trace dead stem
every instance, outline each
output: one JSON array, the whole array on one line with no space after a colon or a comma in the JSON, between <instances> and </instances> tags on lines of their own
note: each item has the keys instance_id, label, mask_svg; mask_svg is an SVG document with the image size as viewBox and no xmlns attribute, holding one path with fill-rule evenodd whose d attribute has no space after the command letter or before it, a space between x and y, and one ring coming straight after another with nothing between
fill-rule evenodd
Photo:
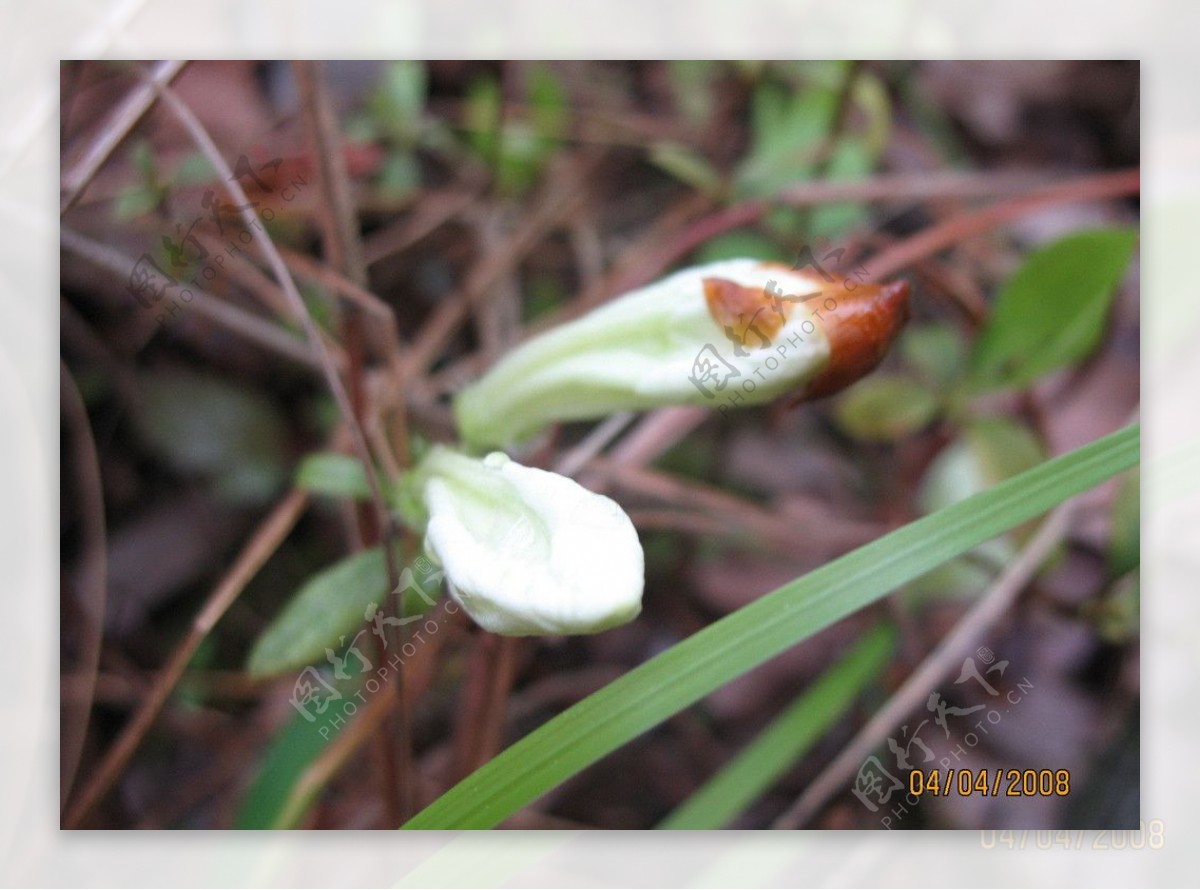
<instances>
[{"instance_id":1,"label":"dead stem","mask_svg":"<svg viewBox=\"0 0 1200 890\"><path fill-rule=\"evenodd\" d=\"M516 266L512 265L499 274L487 290L487 299L480 299L470 302L474 332L485 360L490 364L499 359L513 344L517 338L521 317L521 295ZM504 249L506 232L513 216L512 209L501 203L494 203L479 214L474 226L476 238L480 253L485 256Z\"/></svg>"},{"instance_id":2,"label":"dead stem","mask_svg":"<svg viewBox=\"0 0 1200 890\"><path fill-rule=\"evenodd\" d=\"M686 406L659 409L644 416L637 426L627 434L612 451L611 460L617 464L643 465L655 460L707 419L709 412L702 408ZM586 487L596 490L603 490L603 485L597 480L581 473L581 479Z\"/></svg>"},{"instance_id":3,"label":"dead stem","mask_svg":"<svg viewBox=\"0 0 1200 890\"><path fill-rule=\"evenodd\" d=\"M704 527L723 539L733 537L767 547L782 555L793 555L796 550L796 531L794 522L782 512L765 508L716 487L633 464L620 464L608 458L595 458L588 463L591 478L603 480L636 497L652 499L681 512L639 510L638 517L655 527L698 527L693 522L704 522ZM804 533L810 545L820 544L838 550L850 549L871 539L881 533L881 527L872 523L840 521L831 517L828 525Z\"/></svg>"},{"instance_id":4,"label":"dead stem","mask_svg":"<svg viewBox=\"0 0 1200 890\"><path fill-rule=\"evenodd\" d=\"M657 276L670 264L671 260L662 261L663 245L700 213L711 208L712 200L703 194L689 193L666 210L646 233L622 253L613 264L609 272L583 291L569 305L550 313L542 320L529 327L530 335L555 326L579 316L614 295L645 283Z\"/></svg>"},{"instance_id":5,"label":"dead stem","mask_svg":"<svg viewBox=\"0 0 1200 890\"><path fill-rule=\"evenodd\" d=\"M793 207L813 206L831 203L860 202L882 203L886 202L909 203L927 200L954 198L959 199L988 198L1026 192L1033 188L1062 180L1064 175L1027 170L990 172L941 172L889 174L857 180L825 180L808 182L786 188L773 198L781 205Z\"/></svg>"},{"instance_id":6,"label":"dead stem","mask_svg":"<svg viewBox=\"0 0 1200 890\"><path fill-rule=\"evenodd\" d=\"M392 309L364 286L358 285L343 274L307 256L282 246L276 247L290 271L298 277L331 290L340 298L370 316L373 322L366 331L375 335L376 347L387 367L392 383L388 403L395 419L395 439L400 456L399 467L408 466L407 399L409 394L404 381L406 347L401 341ZM399 473L390 445L382 449L383 440L372 434L373 426L363 419L364 427L369 437L376 446L377 455L390 479ZM260 259L264 256L254 245L251 249ZM331 349L337 349L336 344L330 343Z\"/></svg>"},{"instance_id":7,"label":"dead stem","mask_svg":"<svg viewBox=\"0 0 1200 890\"><path fill-rule=\"evenodd\" d=\"M1119 197L1138 193L1140 189L1140 169L1131 169L1070 180L1042 187L1030 193L956 216L944 222L930 227L912 237L902 241L870 260L872 277L884 279L922 259L933 255L960 241L983 233L995 227L1048 206Z\"/></svg>"},{"instance_id":8,"label":"dead stem","mask_svg":"<svg viewBox=\"0 0 1200 890\"><path fill-rule=\"evenodd\" d=\"M576 205L585 199L590 186L590 178L599 161L594 157L570 166L564 182L551 181L543 191L543 199L525 218L514 233L492 253L485 255L472 267L463 286L443 302L418 333L406 362L409 380L424 372L458 327L467 319L470 308L504 275L511 271L541 239L571 213Z\"/></svg>"},{"instance_id":9,"label":"dead stem","mask_svg":"<svg viewBox=\"0 0 1200 890\"><path fill-rule=\"evenodd\" d=\"M775 206L804 207L843 202L912 202L936 198L979 198L1025 192L1040 185L1060 181L1062 177L1026 171L994 173L899 174L854 181L814 181L784 189L770 200L741 202L697 218L696 213L711 209L711 200L692 193L667 212L646 235L613 264L612 270L596 286L586 289L574 302L531 327L530 333L536 333L582 314L615 294L645 284L711 238L735 228L756 223Z\"/></svg>"},{"instance_id":10,"label":"dead stem","mask_svg":"<svg viewBox=\"0 0 1200 890\"><path fill-rule=\"evenodd\" d=\"M309 368L320 369L321 363L306 343L266 320L217 297L197 287L192 287L194 299L188 303L188 309L230 331L275 353ZM78 255L103 268L122 279L127 279L138 260L127 256L114 248L96 241L64 226L60 234L62 245ZM333 360L338 367L344 364L344 356L335 353Z\"/></svg>"},{"instance_id":11,"label":"dead stem","mask_svg":"<svg viewBox=\"0 0 1200 890\"><path fill-rule=\"evenodd\" d=\"M293 310L282 290L269 275L264 272L247 257L243 251L239 251L223 264L223 269L269 312L283 322L298 323L299 319L295 317ZM207 233L193 234L212 255L226 250L218 237Z\"/></svg>"},{"instance_id":12,"label":"dead stem","mask_svg":"<svg viewBox=\"0 0 1200 890\"><path fill-rule=\"evenodd\" d=\"M507 724L509 699L517 672L519 660L525 641L520 638L501 636L497 641L493 654L490 685L487 691L487 706L486 715L482 722L479 745L475 752L475 763L473 769L492 759L503 747L504 731Z\"/></svg>"},{"instance_id":13,"label":"dead stem","mask_svg":"<svg viewBox=\"0 0 1200 890\"><path fill-rule=\"evenodd\" d=\"M473 205L478 199L478 189L465 189L438 193L426 193L412 214L379 230L365 239L363 248L367 266L374 265L391 256L411 247Z\"/></svg>"},{"instance_id":14,"label":"dead stem","mask_svg":"<svg viewBox=\"0 0 1200 890\"><path fill-rule=\"evenodd\" d=\"M312 61L293 62L293 71L298 85L310 146L316 161L323 199L320 203L318 218L322 231L322 240L329 264L359 287L367 286L366 269L356 214L337 121L325 84L321 63Z\"/></svg>"},{"instance_id":15,"label":"dead stem","mask_svg":"<svg viewBox=\"0 0 1200 890\"><path fill-rule=\"evenodd\" d=\"M322 197L317 215L328 263L360 290L366 290L367 273L337 122L329 97L319 62L295 62L292 67L298 85L310 148L317 163L317 178ZM396 682L395 732L390 731L391 714L378 734L378 754L385 778L378 786L388 821L396 825L411 813L412 766L410 720L405 703L403 670ZM365 363L365 333L360 306L351 301L340 314L336 303L332 309L341 316L341 337L350 359L347 377L351 410L360 429L370 426L366 418ZM356 549L375 545L382 538L386 553L394 551L395 527L388 521L386 508L375 516L366 504L356 507ZM384 607L404 618L402 596L388 596ZM406 640L389 625L393 645L401 646ZM389 575L389 588L394 591L398 585L398 575ZM378 658L383 656L383 641L376 640ZM397 737L399 750L392 745L392 736Z\"/></svg>"},{"instance_id":16,"label":"dead stem","mask_svg":"<svg viewBox=\"0 0 1200 890\"><path fill-rule=\"evenodd\" d=\"M288 534L308 503L308 493L292 490L275 508L262 523L224 576L209 596L186 634L155 679L153 687L102 759L86 785L69 807L63 822L64 828L78 828L112 787L162 709L200 643Z\"/></svg>"},{"instance_id":17,"label":"dead stem","mask_svg":"<svg viewBox=\"0 0 1200 890\"><path fill-rule=\"evenodd\" d=\"M964 314L968 323L972 329L978 328L986 318L988 313L988 305L982 289L976 281L964 270L956 268L931 256L916 264L916 271L926 278L935 289L940 289L946 296L947 302L956 307Z\"/></svg>"},{"instance_id":18,"label":"dead stem","mask_svg":"<svg viewBox=\"0 0 1200 890\"><path fill-rule=\"evenodd\" d=\"M169 60L157 63L148 77L149 81L133 88L78 160L62 177L62 190L65 194L60 204L60 219L76 204L101 167L157 100L156 88L170 84L185 68L187 61Z\"/></svg>"},{"instance_id":19,"label":"dead stem","mask_svg":"<svg viewBox=\"0 0 1200 890\"><path fill-rule=\"evenodd\" d=\"M77 699L63 701L62 713L60 765L60 812L65 806L74 782L88 729L99 663L107 598L107 539L103 487L96 447L85 405L68 367L60 361L60 400L67 428L70 432L72 462L76 469L82 531L78 609L63 610L64 622L68 612L78 614L78 626L83 630L78 662L82 688Z\"/></svg>"},{"instance_id":20,"label":"dead stem","mask_svg":"<svg viewBox=\"0 0 1200 890\"><path fill-rule=\"evenodd\" d=\"M319 360L328 386L335 398L366 476L380 524L385 530L385 540L394 540L393 524L368 444L348 393L338 372L337 366L273 241L260 224L242 187L204 127L187 106L169 88L155 83L156 90L221 177L230 196L237 202L236 208L253 238L257 242L304 329L309 341ZM393 548L386 545L383 549L390 589L395 590L398 585L399 573Z\"/></svg>"},{"instance_id":21,"label":"dead stem","mask_svg":"<svg viewBox=\"0 0 1200 890\"><path fill-rule=\"evenodd\" d=\"M452 786L471 773L478 765L478 753L482 746L483 723L489 709L488 698L490 687L489 674L494 662L494 651L498 644L499 637L477 628L471 638L464 679L458 695L457 713L453 725L451 773L448 777Z\"/></svg>"},{"instance_id":22,"label":"dead stem","mask_svg":"<svg viewBox=\"0 0 1200 890\"><path fill-rule=\"evenodd\" d=\"M895 727L928 696L930 690L957 665L979 638L1011 611L1016 598L1032 579L1041 565L1067 533L1078 499L1072 499L1055 508L1021 552L983 594L980 599L854 738L773 824L775 829L795 829L808 822L832 795L843 788L862 763Z\"/></svg>"}]
</instances>

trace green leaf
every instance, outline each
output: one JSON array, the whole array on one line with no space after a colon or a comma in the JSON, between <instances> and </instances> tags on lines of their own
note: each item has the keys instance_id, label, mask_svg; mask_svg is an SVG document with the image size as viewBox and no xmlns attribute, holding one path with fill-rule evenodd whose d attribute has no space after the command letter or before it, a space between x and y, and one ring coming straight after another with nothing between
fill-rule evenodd
<instances>
[{"instance_id":1,"label":"green leaf","mask_svg":"<svg viewBox=\"0 0 1200 890\"><path fill-rule=\"evenodd\" d=\"M427 76L424 62L406 60L391 62L387 67L379 88L372 96L368 103L370 113L383 130L404 143L411 142L419 131L427 93Z\"/></svg>"},{"instance_id":2,"label":"green leaf","mask_svg":"<svg viewBox=\"0 0 1200 890\"><path fill-rule=\"evenodd\" d=\"M123 221L135 218L153 210L159 205L162 199L162 194L141 184L136 184L121 191L117 199L114 210L117 219Z\"/></svg>"},{"instance_id":3,"label":"green leaf","mask_svg":"<svg viewBox=\"0 0 1200 890\"><path fill-rule=\"evenodd\" d=\"M681 143L660 141L652 144L649 158L651 162L675 178L705 194L716 197L721 194L725 186L720 173L706 158Z\"/></svg>"},{"instance_id":4,"label":"green leaf","mask_svg":"<svg viewBox=\"0 0 1200 890\"><path fill-rule=\"evenodd\" d=\"M533 127L545 150L549 150L567 133L569 113L566 95L558 79L550 68L544 65L534 65L528 76L528 85L527 94L532 116Z\"/></svg>"},{"instance_id":5,"label":"green leaf","mask_svg":"<svg viewBox=\"0 0 1200 890\"><path fill-rule=\"evenodd\" d=\"M521 194L533 185L543 164L552 153L555 143L548 133L565 128L565 107L555 107L559 100L566 102L552 74L546 71L544 76L534 78L528 95L529 101L542 104L534 110L532 121L505 119L503 97L500 85L494 77L484 77L474 81L468 89L464 110L464 120L469 144L493 172L498 190L507 195Z\"/></svg>"},{"instance_id":6,"label":"green leaf","mask_svg":"<svg viewBox=\"0 0 1200 890\"><path fill-rule=\"evenodd\" d=\"M915 432L928 424L938 414L938 401L925 386L903 376L875 375L855 384L838 400L835 410L835 417L840 427L850 436L864 441L895 441Z\"/></svg>"},{"instance_id":7,"label":"green leaf","mask_svg":"<svg viewBox=\"0 0 1200 890\"><path fill-rule=\"evenodd\" d=\"M280 411L261 393L211 377L183 371L161 371L142 380L143 401L137 424L148 445L178 472L208 477L219 495L234 502L252 504L272 498L286 477L283 456L287 425Z\"/></svg>"},{"instance_id":8,"label":"green leaf","mask_svg":"<svg viewBox=\"0 0 1200 890\"><path fill-rule=\"evenodd\" d=\"M307 455L296 472L295 483L298 487L323 495L357 499L368 499L371 495L370 487L362 464L357 458L338 453L325 452Z\"/></svg>"},{"instance_id":9,"label":"green leaf","mask_svg":"<svg viewBox=\"0 0 1200 890\"><path fill-rule=\"evenodd\" d=\"M310 578L257 641L248 659L247 670L254 675L270 675L301 667L325 658L327 648L336 649L343 645L343 638L362 627L371 604L383 604L388 593L387 573L382 547L374 547L345 558ZM411 586L406 586L405 616L421 615L434 600L437 591L424 591L425 596Z\"/></svg>"},{"instance_id":10,"label":"green leaf","mask_svg":"<svg viewBox=\"0 0 1200 890\"><path fill-rule=\"evenodd\" d=\"M407 148L393 148L385 157L377 178L382 195L387 199L396 200L410 196L418 190L421 184L421 170L415 154Z\"/></svg>"},{"instance_id":11,"label":"green leaf","mask_svg":"<svg viewBox=\"0 0 1200 890\"><path fill-rule=\"evenodd\" d=\"M176 169L173 178L173 183L178 186L184 186L197 185L210 182L219 176L207 157L202 152L196 151L188 154Z\"/></svg>"},{"instance_id":12,"label":"green leaf","mask_svg":"<svg viewBox=\"0 0 1200 890\"><path fill-rule=\"evenodd\" d=\"M1136 464L1139 452L1139 428L1136 424L1054 459L982 493L894 531L762 597L681 642L553 718L449 790L405 825L409 829L490 828L627 742L734 679L849 614L877 600L913 578Z\"/></svg>"},{"instance_id":13,"label":"green leaf","mask_svg":"<svg viewBox=\"0 0 1200 890\"><path fill-rule=\"evenodd\" d=\"M879 158L887 148L889 142L892 122L892 100L888 93L887 87L881 79L866 71L860 71L854 87L853 98L866 120L864 143L871 158Z\"/></svg>"},{"instance_id":14,"label":"green leaf","mask_svg":"<svg viewBox=\"0 0 1200 890\"><path fill-rule=\"evenodd\" d=\"M1034 467L1045 459L1045 450L1034 432L1024 425L1003 417L989 417L975 419L966 428L965 437L978 462L983 483L980 488L993 485Z\"/></svg>"},{"instance_id":15,"label":"green leaf","mask_svg":"<svg viewBox=\"0 0 1200 890\"><path fill-rule=\"evenodd\" d=\"M790 264L792 259L771 239L750 229L736 229L711 239L695 251L694 260L697 264L747 257Z\"/></svg>"},{"instance_id":16,"label":"green leaf","mask_svg":"<svg viewBox=\"0 0 1200 890\"><path fill-rule=\"evenodd\" d=\"M977 390L1027 386L1047 373L1083 359L1099 345L1112 298L1128 264L1137 238L1136 230L1108 229L1073 234L1035 252L1001 289L989 321L976 342L971 362L970 383Z\"/></svg>"},{"instance_id":17,"label":"green leaf","mask_svg":"<svg viewBox=\"0 0 1200 890\"><path fill-rule=\"evenodd\" d=\"M716 93L714 89L715 83L720 74L720 63L708 60L674 60L666 62L667 76L678 108L685 120L691 125L699 125L710 119L714 106Z\"/></svg>"},{"instance_id":18,"label":"green leaf","mask_svg":"<svg viewBox=\"0 0 1200 890\"><path fill-rule=\"evenodd\" d=\"M755 90L751 110L752 147L749 154L739 166L735 179L739 195L745 197L759 197L770 195L791 184L806 180L809 176L833 119L836 97L835 90L814 88L800 93L793 93L777 84L763 81Z\"/></svg>"},{"instance_id":19,"label":"green leaf","mask_svg":"<svg viewBox=\"0 0 1200 890\"><path fill-rule=\"evenodd\" d=\"M1101 598L1086 601L1081 608L1082 617L1093 625L1099 637L1112 645L1124 645L1137 638L1140 624L1140 573L1132 570L1115 581Z\"/></svg>"},{"instance_id":20,"label":"green leaf","mask_svg":"<svg viewBox=\"0 0 1200 890\"><path fill-rule=\"evenodd\" d=\"M147 186L154 190L159 184L158 168L153 148L147 140L138 140L131 149L131 162L140 175Z\"/></svg>"},{"instance_id":21,"label":"green leaf","mask_svg":"<svg viewBox=\"0 0 1200 890\"><path fill-rule=\"evenodd\" d=\"M566 289L559 278L546 272L531 272L525 287L526 298L523 302L523 321L528 323L541 318L561 306L568 296Z\"/></svg>"},{"instance_id":22,"label":"green leaf","mask_svg":"<svg viewBox=\"0 0 1200 890\"><path fill-rule=\"evenodd\" d=\"M883 668L894 644L894 634L890 628L880 626L865 635L841 661L827 671L800 697L739 753L656 827L665 830L724 828L792 767L812 746L851 706L863 689Z\"/></svg>"},{"instance_id":23,"label":"green leaf","mask_svg":"<svg viewBox=\"0 0 1200 890\"><path fill-rule=\"evenodd\" d=\"M756 86L751 105L751 148L733 175L734 189L740 197L771 197L785 187L811 179L821 169L823 177L835 180L856 180L869 173L886 145L890 126L890 104L885 86L871 73L855 69L845 60L805 64L794 72L805 85L800 89L765 80ZM769 215L768 222L778 233L791 239L840 235L867 215L861 203L826 204L809 210L781 209ZM851 100L866 127L844 128L833 145L828 142L838 117L838 105L848 77L854 77ZM783 71L777 64L772 70Z\"/></svg>"},{"instance_id":24,"label":"green leaf","mask_svg":"<svg viewBox=\"0 0 1200 890\"><path fill-rule=\"evenodd\" d=\"M532 187L536 181L544 156L544 146L531 126L521 121L511 121L501 128L498 159L495 171L498 191L507 195L518 195Z\"/></svg>"},{"instance_id":25,"label":"green leaf","mask_svg":"<svg viewBox=\"0 0 1200 890\"><path fill-rule=\"evenodd\" d=\"M484 76L474 80L468 88L464 106L464 122L467 132L468 142L490 167L497 163L502 113L502 98L499 84L493 77Z\"/></svg>"},{"instance_id":26,"label":"green leaf","mask_svg":"<svg viewBox=\"0 0 1200 890\"><path fill-rule=\"evenodd\" d=\"M271 742L257 770L254 780L241 802L234 823L235 829L254 830L285 828L296 814L288 809L296 784L307 768L331 743L341 727L336 727L322 734L314 724L304 719L300 713L296 713Z\"/></svg>"},{"instance_id":27,"label":"green leaf","mask_svg":"<svg viewBox=\"0 0 1200 890\"><path fill-rule=\"evenodd\" d=\"M146 140L139 140L130 148L129 155L130 162L137 176L136 181L122 188L115 205L114 211L118 219L127 220L149 212L159 207L166 198L167 190L160 176L157 163L152 146Z\"/></svg>"},{"instance_id":28,"label":"green leaf","mask_svg":"<svg viewBox=\"0 0 1200 890\"><path fill-rule=\"evenodd\" d=\"M1119 577L1136 568L1140 563L1140 472L1134 469L1122 479L1112 506L1112 526L1108 557L1109 567L1114 576Z\"/></svg>"},{"instance_id":29,"label":"green leaf","mask_svg":"<svg viewBox=\"0 0 1200 890\"><path fill-rule=\"evenodd\" d=\"M931 513L963 500L1039 464L1044 458L1044 450L1035 435L1028 428L1006 418L981 418L971 421L958 438L945 447L930 465L921 481L919 502L924 512ZM905 586L903 599L909 606L929 597L971 597L984 587L1016 553L1019 534L1010 533L985 542L966 555L949 561Z\"/></svg>"},{"instance_id":30,"label":"green leaf","mask_svg":"<svg viewBox=\"0 0 1200 890\"><path fill-rule=\"evenodd\" d=\"M900 350L905 360L927 384L945 390L960 377L965 354L961 335L951 325L938 323L912 327L906 330L902 336Z\"/></svg>"},{"instance_id":31,"label":"green leaf","mask_svg":"<svg viewBox=\"0 0 1200 890\"><path fill-rule=\"evenodd\" d=\"M834 148L825 175L827 180L850 181L862 179L871 173L875 165L875 157L864 140L851 135L843 135ZM805 233L805 238L834 237L839 236L867 217L867 211L861 203L830 203L816 207L813 211Z\"/></svg>"}]
</instances>

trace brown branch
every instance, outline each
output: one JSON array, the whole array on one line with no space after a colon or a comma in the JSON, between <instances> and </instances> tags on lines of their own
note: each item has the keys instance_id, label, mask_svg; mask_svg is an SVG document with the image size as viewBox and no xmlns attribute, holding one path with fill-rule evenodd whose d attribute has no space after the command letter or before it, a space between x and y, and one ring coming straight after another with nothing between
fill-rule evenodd
<instances>
[{"instance_id":1,"label":"brown branch","mask_svg":"<svg viewBox=\"0 0 1200 890\"><path fill-rule=\"evenodd\" d=\"M391 376L392 387L387 402L392 408L397 421L393 436L399 453L399 463L395 460L388 438L379 427L368 427L368 433L375 445L376 454L389 478L395 478L402 468L409 465L408 440L408 403L411 393L405 382L406 367L404 361L407 350L399 335L395 314L387 304L369 290L356 284L340 273L305 255L280 247L279 251L289 269L298 276L331 290L379 323L368 326L368 331L377 335L378 345Z\"/></svg>"},{"instance_id":2,"label":"brown branch","mask_svg":"<svg viewBox=\"0 0 1200 890\"><path fill-rule=\"evenodd\" d=\"M502 246L474 265L461 288L441 303L430 319L423 325L406 360L406 379L414 379L424 372L461 323L465 321L471 308L503 275L508 274L533 247L562 220L570 216L576 206L585 199L590 185L590 175L596 168L599 159L591 158L572 168L567 183L551 181L543 191L544 198Z\"/></svg>"},{"instance_id":3,"label":"brown branch","mask_svg":"<svg viewBox=\"0 0 1200 890\"><path fill-rule=\"evenodd\" d=\"M292 491L280 502L259 527L228 571L211 593L186 634L156 678L152 690L106 753L85 787L69 807L63 822L64 828L78 828L112 787L159 714L201 642L291 530L308 503L308 494L302 491Z\"/></svg>"},{"instance_id":4,"label":"brown branch","mask_svg":"<svg viewBox=\"0 0 1200 890\"><path fill-rule=\"evenodd\" d=\"M364 240L363 250L366 263L371 266L414 245L474 204L478 199L478 190L469 189L435 193L425 193L412 214L375 232Z\"/></svg>"},{"instance_id":5,"label":"brown branch","mask_svg":"<svg viewBox=\"0 0 1200 890\"><path fill-rule=\"evenodd\" d=\"M1061 182L1061 176L1022 171L997 173L976 173L900 174L853 181L815 181L789 187L768 200L743 201L696 218L696 211L712 206L708 199L693 193L664 216L655 227L614 264L612 271L565 309L552 314L530 329L533 333L578 316L610 296L641 285L657 277L670 266L707 241L730 230L757 223L775 206L804 207L843 202L911 202L939 198L979 198L1023 192L1048 182Z\"/></svg>"},{"instance_id":6,"label":"brown branch","mask_svg":"<svg viewBox=\"0 0 1200 890\"><path fill-rule=\"evenodd\" d=\"M181 72L188 62L175 60L158 62L148 77L150 81L134 88L106 122L97 136L70 170L62 176L61 189L65 193L60 206L60 218L65 215L80 198L101 167L157 100L156 88L170 84Z\"/></svg>"},{"instance_id":7,"label":"brown branch","mask_svg":"<svg viewBox=\"0 0 1200 890\"><path fill-rule=\"evenodd\" d=\"M284 262L252 209L253 205L207 131L191 110L168 88L160 84L153 84L160 96L222 178L226 190L238 204L237 209L247 229L258 244L302 325L310 343L320 362L327 384L337 403L366 476L381 525L390 532L393 524L366 438L334 360L302 298ZM383 547L390 587L393 591L398 583L399 573L392 548Z\"/></svg>"},{"instance_id":8,"label":"brown branch","mask_svg":"<svg viewBox=\"0 0 1200 890\"><path fill-rule=\"evenodd\" d=\"M357 284L345 274L310 257L278 244L277 249L288 267L297 276L331 290L348 302L360 309L390 330L390 345L398 352L402 351L396 331L394 313L388 305L365 286Z\"/></svg>"},{"instance_id":9,"label":"brown branch","mask_svg":"<svg viewBox=\"0 0 1200 890\"><path fill-rule=\"evenodd\" d=\"M771 199L781 205L799 207L835 203L866 202L870 203L896 202L911 203L925 200L987 198L1025 192L1039 186L1062 181L1065 173L1014 170L1008 171L973 173L952 172L891 174L851 181L831 180L809 182L788 187Z\"/></svg>"},{"instance_id":10,"label":"brown branch","mask_svg":"<svg viewBox=\"0 0 1200 890\"><path fill-rule=\"evenodd\" d=\"M1072 499L1055 508L1021 552L989 587L970 610L855 737L805 790L795 803L776 820L772 827L778 829L795 829L811 819L825 802L844 785L870 754L897 725L929 695L930 689L954 668L985 632L1008 614L1021 591L1029 584L1044 561L1067 533L1078 499Z\"/></svg>"},{"instance_id":11,"label":"brown branch","mask_svg":"<svg viewBox=\"0 0 1200 890\"><path fill-rule=\"evenodd\" d=\"M1140 169L1131 169L1061 182L1040 188L1031 193L956 216L942 223L934 225L886 250L869 261L872 276L880 280L894 275L897 271L966 239L983 233L997 226L1048 206L1119 197L1138 193L1140 189Z\"/></svg>"},{"instance_id":12,"label":"brown branch","mask_svg":"<svg viewBox=\"0 0 1200 890\"><path fill-rule=\"evenodd\" d=\"M280 286L242 251L238 251L238 255L233 255L222 267L234 281L238 283L268 311L282 321L292 323L300 323ZM201 233L194 235L210 253L217 253L224 249L220 239L210 234ZM332 345L327 337L326 345Z\"/></svg>"},{"instance_id":13,"label":"brown branch","mask_svg":"<svg viewBox=\"0 0 1200 890\"><path fill-rule=\"evenodd\" d=\"M293 64L293 71L297 82L311 150L316 160L317 174L323 196L318 215L322 231L322 241L329 263L359 287L365 287L367 282L366 269L352 194L337 121L325 83L321 63L313 61L298 61Z\"/></svg>"},{"instance_id":14,"label":"brown branch","mask_svg":"<svg viewBox=\"0 0 1200 890\"><path fill-rule=\"evenodd\" d=\"M60 766L60 807L64 807L74 782L88 728L99 663L107 596L107 546L103 487L95 443L85 405L68 367L60 361L60 400L67 427L71 433L71 464L75 467L81 503L82 531L82 554L80 560L80 606L83 641L79 658L82 683L79 698L68 704L64 701L62 715Z\"/></svg>"},{"instance_id":15,"label":"brown branch","mask_svg":"<svg viewBox=\"0 0 1200 890\"><path fill-rule=\"evenodd\" d=\"M639 465L648 464L664 453L707 419L709 413L706 409L692 406L677 406L654 410L643 417L635 428L629 432L611 452L610 459L615 464ZM585 487L598 491L606 490L606 482L602 477L581 471L580 478Z\"/></svg>"},{"instance_id":16,"label":"brown branch","mask_svg":"<svg viewBox=\"0 0 1200 890\"><path fill-rule=\"evenodd\" d=\"M317 161L317 176L322 195L318 213L324 249L329 263L359 290L365 290L367 276L357 218L342 150L340 133L319 62L294 62L293 69L297 81L311 150ZM396 682L396 732L399 750L392 746L386 719L383 731L378 735L380 760L385 778L378 786L389 823L398 824L412 812L412 754L411 723L404 696L403 670ZM350 359L348 381L351 406L357 423L366 428L365 357L365 335L362 314L357 304L351 303L341 315L341 331ZM381 531L380 517L373 514L368 506L359 504L356 509L356 534L358 549L378 543L382 534L385 551L393 551L396 529L385 520ZM403 596L389 596L384 607L394 611L398 601L400 618L404 618ZM399 647L404 641L401 634L391 632L392 645ZM377 653L382 659L384 642L376 640ZM390 577L390 589L396 591L399 579Z\"/></svg>"},{"instance_id":17,"label":"brown branch","mask_svg":"<svg viewBox=\"0 0 1200 890\"><path fill-rule=\"evenodd\" d=\"M494 757L503 748L504 730L507 723L509 699L518 668L518 660L524 641L520 638L501 636L497 641L492 662L491 681L487 696L486 715L482 722L479 745L475 752L476 766L482 765Z\"/></svg>"},{"instance_id":18,"label":"brown branch","mask_svg":"<svg viewBox=\"0 0 1200 890\"><path fill-rule=\"evenodd\" d=\"M307 367L320 369L320 362L306 343L261 317L246 311L195 286L190 289L195 298L187 303L187 311L193 311L228 330L273 352ZM126 281L138 261L111 247L93 240L71 229L63 227L60 232L62 246ZM344 358L336 355L335 364L344 363Z\"/></svg>"},{"instance_id":19,"label":"brown branch","mask_svg":"<svg viewBox=\"0 0 1200 890\"><path fill-rule=\"evenodd\" d=\"M640 499L651 499L681 512L641 510L638 514L643 526L699 529L726 539L731 538L787 556L796 555L795 520L782 511L770 509L727 492L720 488L645 467L638 463L618 463L610 458L596 457L588 463L589 479L600 480ZM827 523L807 534L810 543L844 551L865 542L881 533L878 524L853 521L830 516Z\"/></svg>"}]
</instances>

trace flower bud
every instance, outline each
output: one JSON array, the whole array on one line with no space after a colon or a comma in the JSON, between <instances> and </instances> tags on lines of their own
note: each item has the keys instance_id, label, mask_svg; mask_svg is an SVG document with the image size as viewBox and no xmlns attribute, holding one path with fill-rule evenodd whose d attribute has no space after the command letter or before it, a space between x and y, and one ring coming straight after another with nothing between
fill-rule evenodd
<instances>
[{"instance_id":1,"label":"flower bud","mask_svg":"<svg viewBox=\"0 0 1200 890\"><path fill-rule=\"evenodd\" d=\"M425 550L444 569L450 594L480 626L492 632L509 635L591 634L626 623L639 615L644 581L644 555L633 524L618 504L562 475L518 464L497 451L480 460L438 447L425 457L409 482L425 512Z\"/></svg>"},{"instance_id":2,"label":"flower bud","mask_svg":"<svg viewBox=\"0 0 1200 890\"><path fill-rule=\"evenodd\" d=\"M800 400L832 394L876 367L907 318L908 284L877 285L849 280L835 281L825 273L751 259L734 259L688 268L624 295L578 319L533 338L507 355L478 381L461 391L454 403L460 432L471 447L506 446L523 440L552 422L598 418L620 410L639 410L670 405L746 405L766 402L786 393L797 393Z\"/></svg>"}]
</instances>

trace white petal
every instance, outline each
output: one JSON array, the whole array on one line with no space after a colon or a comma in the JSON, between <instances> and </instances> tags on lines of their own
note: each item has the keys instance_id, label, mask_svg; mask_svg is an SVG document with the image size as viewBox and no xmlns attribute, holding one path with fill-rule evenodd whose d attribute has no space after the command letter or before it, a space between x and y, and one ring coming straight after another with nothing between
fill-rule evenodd
<instances>
[{"instance_id":1,"label":"white petal","mask_svg":"<svg viewBox=\"0 0 1200 890\"><path fill-rule=\"evenodd\" d=\"M520 465L498 452L481 461L443 451L437 458L424 485L424 499L429 518L424 539L427 552L444 567L452 595L476 622L491 632L513 635L592 633L626 623L640 612L644 575L644 556L637 534L627 515L611 499L591 492L562 475Z\"/></svg>"}]
</instances>

